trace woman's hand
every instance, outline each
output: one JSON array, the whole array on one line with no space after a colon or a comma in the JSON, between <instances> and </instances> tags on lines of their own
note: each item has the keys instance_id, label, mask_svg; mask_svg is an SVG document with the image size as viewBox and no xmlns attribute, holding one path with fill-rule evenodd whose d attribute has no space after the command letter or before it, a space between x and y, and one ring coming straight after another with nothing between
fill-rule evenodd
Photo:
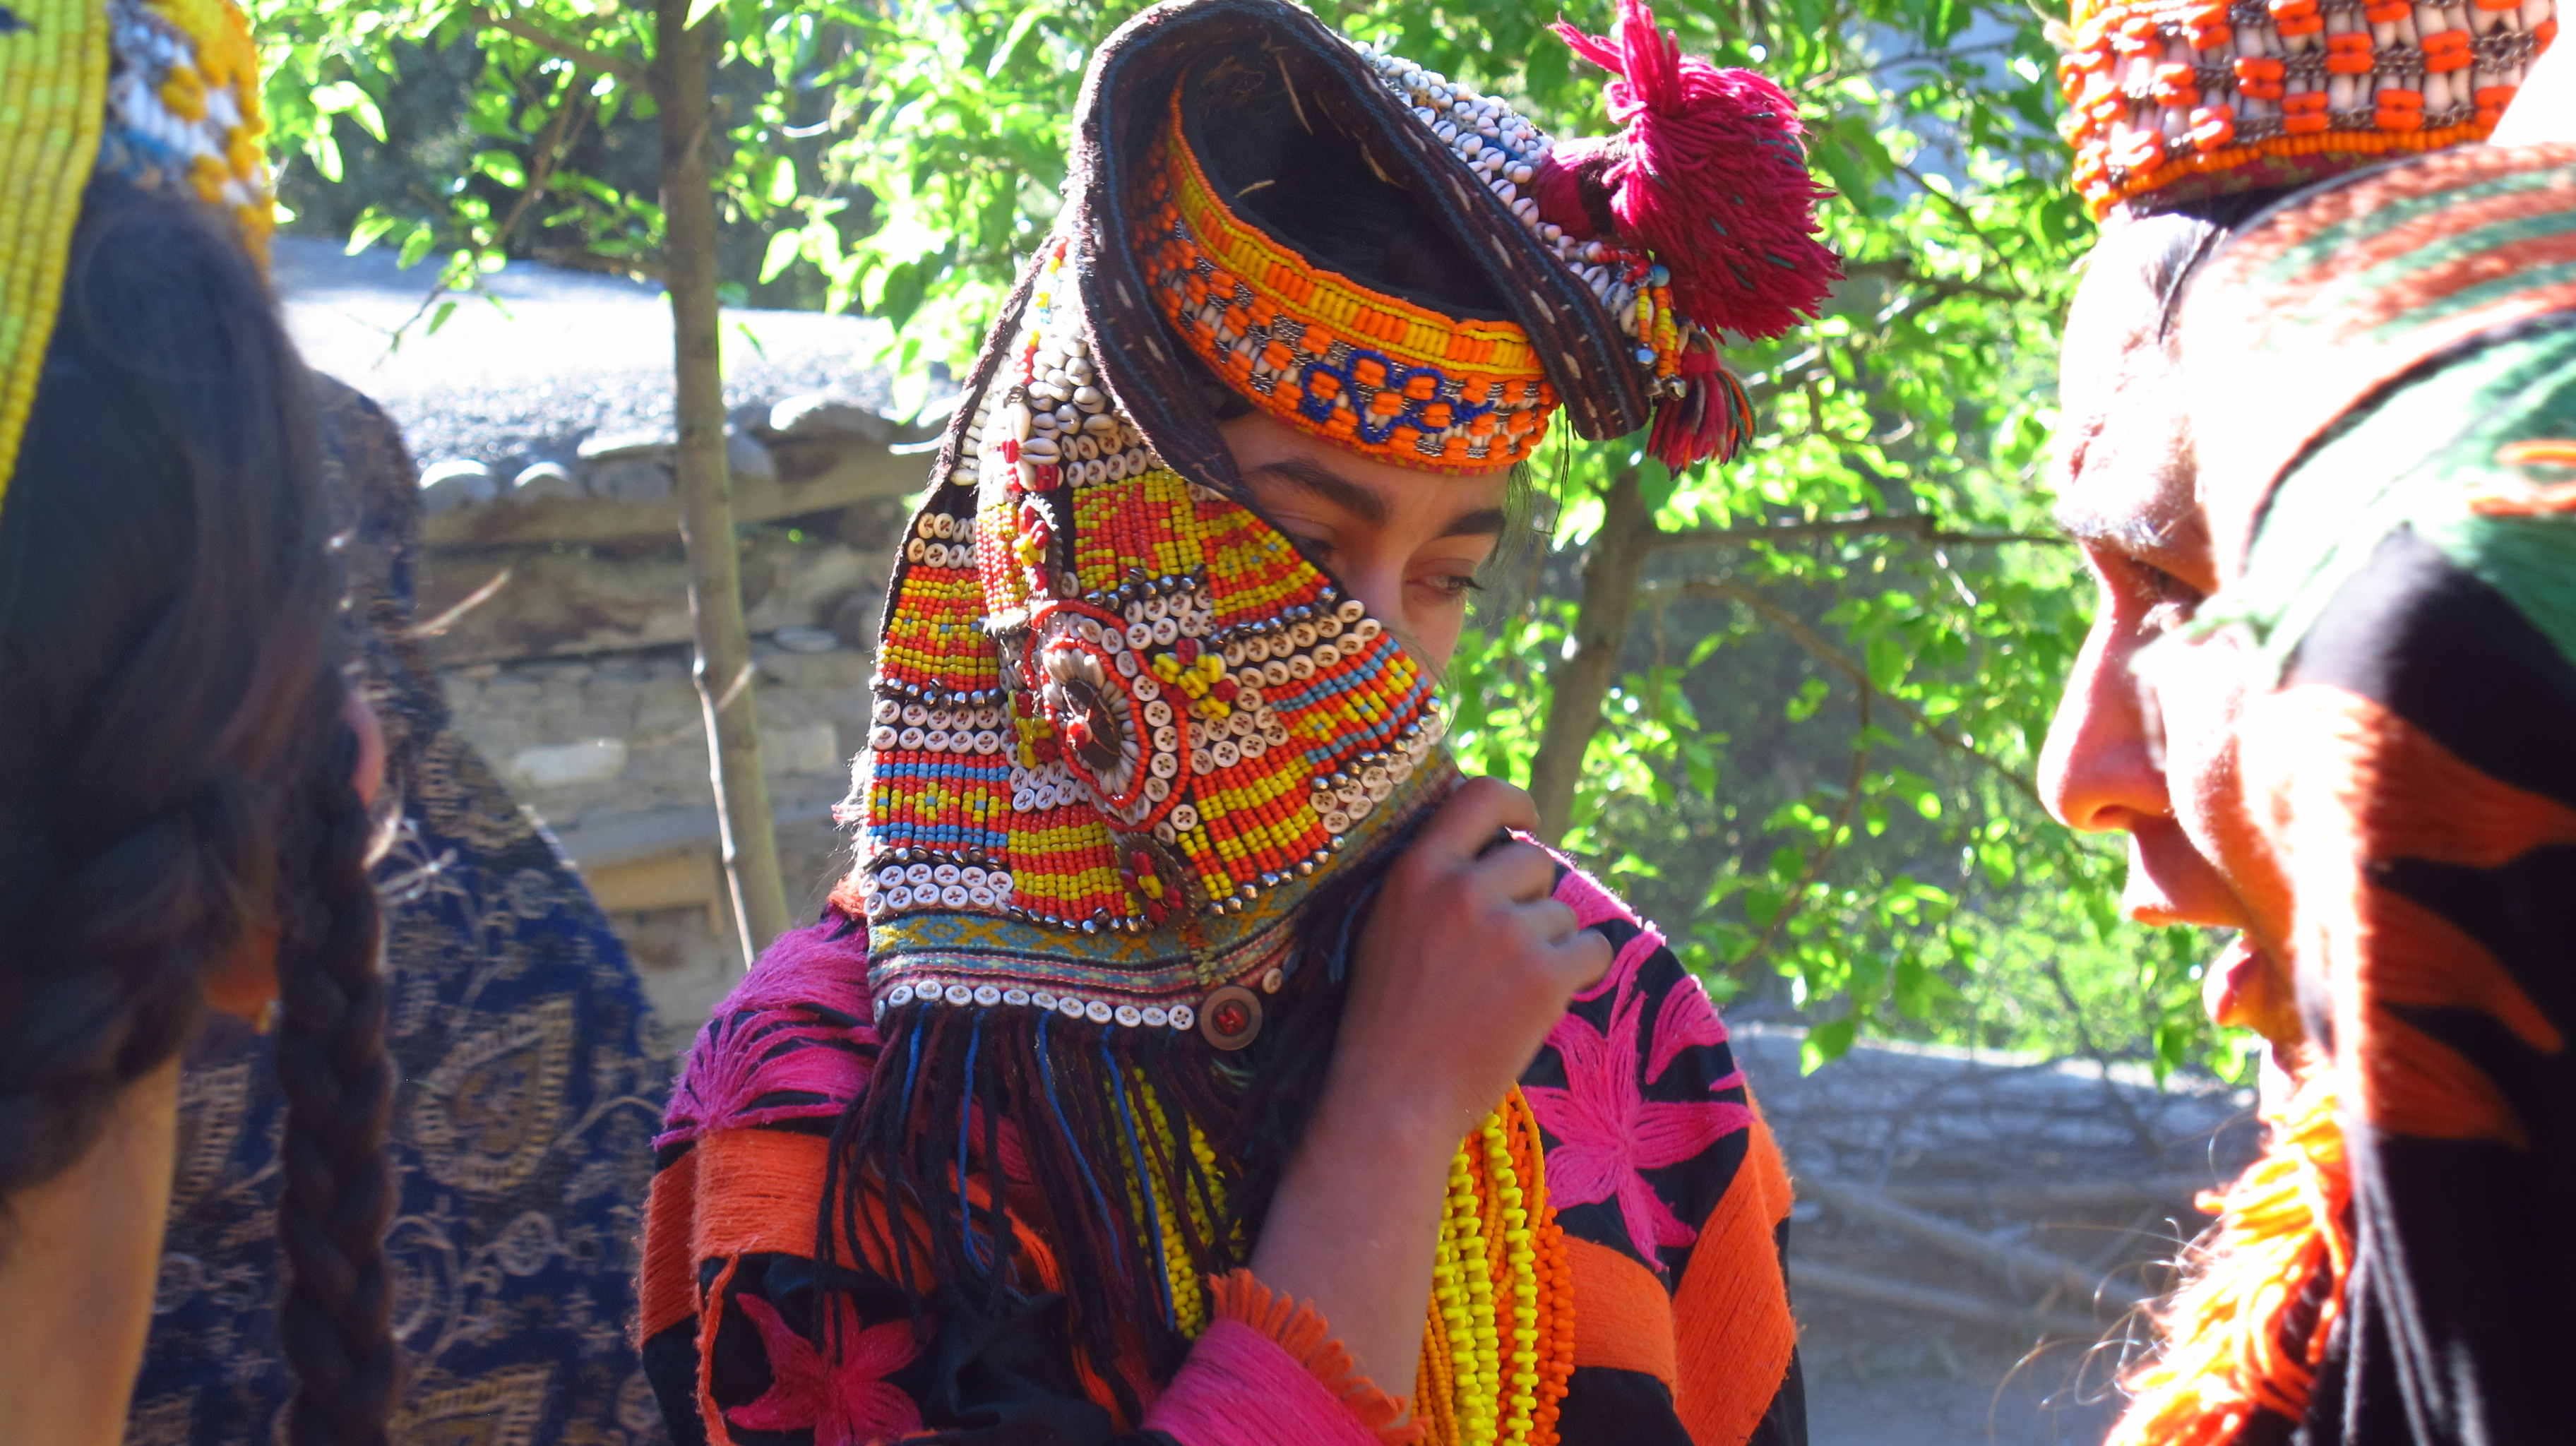
<instances>
[{"instance_id":1,"label":"woman's hand","mask_svg":"<svg viewBox=\"0 0 2576 1446\"><path fill-rule=\"evenodd\" d=\"M1529 1063L1575 993L1600 979L1612 960L1610 946L1597 932L1578 929L1574 909L1552 897L1555 861L1535 844L1501 841L1505 831L1536 829L1536 809L1526 792L1494 779L1473 779L1451 797L1391 869L1358 947L1323 1108L1350 1101L1442 1142L1443 1156L1499 1102Z\"/></svg>"},{"instance_id":2,"label":"woman's hand","mask_svg":"<svg viewBox=\"0 0 2576 1446\"><path fill-rule=\"evenodd\" d=\"M1608 943L1551 896L1555 863L1535 845L1496 842L1506 830L1535 828L1536 812L1525 792L1488 778L1462 785L1392 867L1361 937L1327 1085L1263 1225L1251 1266L1270 1288L1311 1301L1380 1389L1409 1392L1421 1343L1449 1162L1468 1131L1506 1096L1576 992L1601 978L1612 960Z\"/></svg>"}]
</instances>

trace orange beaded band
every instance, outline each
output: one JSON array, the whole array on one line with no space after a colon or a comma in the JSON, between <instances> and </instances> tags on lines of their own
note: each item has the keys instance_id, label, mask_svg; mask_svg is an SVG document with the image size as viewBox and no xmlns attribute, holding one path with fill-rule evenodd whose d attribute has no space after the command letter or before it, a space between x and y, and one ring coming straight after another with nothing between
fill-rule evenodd
<instances>
[{"instance_id":1,"label":"orange beaded band","mask_svg":"<svg viewBox=\"0 0 2576 1446\"><path fill-rule=\"evenodd\" d=\"M2071 179L2097 217L2124 203L2189 198L2215 190L2305 183L2386 155L2429 151L2485 139L2557 26L2553 0L2150 0L2094 5L2078 1L2074 49L2058 63L2075 161Z\"/></svg>"},{"instance_id":2,"label":"orange beaded band","mask_svg":"<svg viewBox=\"0 0 2576 1446\"><path fill-rule=\"evenodd\" d=\"M1146 167L1136 251L1160 307L1191 349L1256 406L1298 428L1399 465L1446 472L1486 471L1523 460L1536 448L1558 401L1521 326L1507 320L1459 319L1373 289L1320 265L1237 216L1219 198L1182 134L1177 95L1173 114Z\"/></svg>"}]
</instances>

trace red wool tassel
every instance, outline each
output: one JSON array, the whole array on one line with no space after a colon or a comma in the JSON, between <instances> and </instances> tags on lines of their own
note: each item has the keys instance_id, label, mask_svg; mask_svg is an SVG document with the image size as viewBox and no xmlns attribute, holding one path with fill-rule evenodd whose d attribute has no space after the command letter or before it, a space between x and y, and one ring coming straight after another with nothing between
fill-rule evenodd
<instances>
[{"instance_id":1,"label":"red wool tassel","mask_svg":"<svg viewBox=\"0 0 2576 1446\"><path fill-rule=\"evenodd\" d=\"M1726 369L1706 334L1694 334L1685 348L1678 371L1685 387L1681 396L1664 400L1655 407L1648 442L1649 452L1676 473L1701 460L1729 461L1752 429L1751 404L1739 381Z\"/></svg>"},{"instance_id":2,"label":"red wool tassel","mask_svg":"<svg viewBox=\"0 0 2576 1446\"><path fill-rule=\"evenodd\" d=\"M1833 193L1815 183L1805 166L1802 129L1789 98L1771 81L1749 70L1717 68L1702 58L1682 55L1675 38L1659 31L1645 0L1622 0L1610 37L1594 37L1563 21L1552 28L1576 53L1620 77L1606 86L1610 114L1624 129L1617 138L1563 142L1539 168L1532 187L1543 217L1581 239L1595 236L1603 199L1621 242L1644 249L1669 270L1677 310L1700 325L1768 339L1811 317L1842 270L1839 258L1816 240L1815 202Z\"/></svg>"}]
</instances>

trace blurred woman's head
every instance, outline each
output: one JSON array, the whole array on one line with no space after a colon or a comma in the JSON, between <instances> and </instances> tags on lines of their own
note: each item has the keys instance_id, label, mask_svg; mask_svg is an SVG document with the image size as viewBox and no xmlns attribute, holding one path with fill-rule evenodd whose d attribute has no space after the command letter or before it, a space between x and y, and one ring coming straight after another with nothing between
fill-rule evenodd
<instances>
[{"instance_id":1,"label":"blurred woman's head","mask_svg":"<svg viewBox=\"0 0 2576 1446\"><path fill-rule=\"evenodd\" d=\"M333 1442L379 1436L393 1374L380 1239L389 1197L379 1143L390 1090L358 774L362 730L352 725L336 618L342 593L321 497L309 386L255 262L222 212L103 175L89 183L69 249L58 315L0 510L0 1207L69 1169L98 1139L128 1086L171 1062L211 993L247 1005L277 1000L277 1064L290 1097L280 1229L297 1276L281 1316L285 1350L304 1378L290 1439Z\"/></svg>"}]
</instances>

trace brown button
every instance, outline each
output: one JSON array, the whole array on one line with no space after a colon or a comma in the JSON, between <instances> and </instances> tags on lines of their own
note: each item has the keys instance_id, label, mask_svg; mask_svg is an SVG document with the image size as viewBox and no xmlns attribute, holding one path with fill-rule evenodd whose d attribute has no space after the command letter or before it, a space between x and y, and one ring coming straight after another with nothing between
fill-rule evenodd
<instances>
[{"instance_id":1,"label":"brown button","mask_svg":"<svg viewBox=\"0 0 2576 1446\"><path fill-rule=\"evenodd\" d=\"M1228 1051L1241 1050L1258 1036L1262 1022L1262 1006L1257 994L1239 986L1224 986L1208 994L1199 1007L1198 1020L1201 1033L1215 1048Z\"/></svg>"}]
</instances>

